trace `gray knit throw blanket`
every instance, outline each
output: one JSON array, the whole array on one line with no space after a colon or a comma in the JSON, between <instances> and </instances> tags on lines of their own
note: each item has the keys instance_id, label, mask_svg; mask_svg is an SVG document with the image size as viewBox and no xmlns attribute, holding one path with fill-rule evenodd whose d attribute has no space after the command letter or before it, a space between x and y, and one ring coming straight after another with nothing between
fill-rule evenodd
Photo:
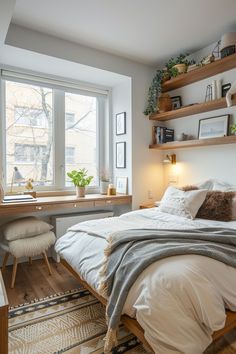
<instances>
[{"instance_id":1,"label":"gray knit throw blanket","mask_svg":"<svg viewBox=\"0 0 236 354\"><path fill-rule=\"evenodd\" d=\"M209 257L222 262L232 267L236 267L236 230L228 228L198 228L200 229L180 230L173 230L161 229L157 230L149 229L136 229L117 232L110 235L108 239L108 245L104 252L105 254L105 263L100 273L102 280L100 285L99 292L102 296L108 298L107 311L108 330L105 340L105 353L109 353L113 346L117 345L116 335L124 305L129 291L132 286L140 274L150 265L156 261L172 256L194 254Z\"/></svg>"}]
</instances>

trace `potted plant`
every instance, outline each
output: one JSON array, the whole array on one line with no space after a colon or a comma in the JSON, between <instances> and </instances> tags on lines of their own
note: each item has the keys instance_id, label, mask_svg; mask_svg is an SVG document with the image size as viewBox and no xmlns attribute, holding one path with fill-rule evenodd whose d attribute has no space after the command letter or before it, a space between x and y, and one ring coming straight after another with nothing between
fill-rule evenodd
<instances>
[{"instance_id":1,"label":"potted plant","mask_svg":"<svg viewBox=\"0 0 236 354\"><path fill-rule=\"evenodd\" d=\"M91 182L93 178L93 176L88 176L88 171L84 168L82 168L77 171L75 170L72 171L67 173L68 176L72 181L76 188L76 197L84 197L85 195L85 187L88 186Z\"/></svg>"},{"instance_id":2,"label":"potted plant","mask_svg":"<svg viewBox=\"0 0 236 354\"><path fill-rule=\"evenodd\" d=\"M107 193L108 187L110 182L110 178L108 173L106 172L108 171L105 171L100 174L100 193L104 195L108 194Z\"/></svg>"},{"instance_id":3,"label":"potted plant","mask_svg":"<svg viewBox=\"0 0 236 354\"><path fill-rule=\"evenodd\" d=\"M233 135L236 135L236 124L232 124L234 125L231 125L230 130Z\"/></svg>"},{"instance_id":4,"label":"potted plant","mask_svg":"<svg viewBox=\"0 0 236 354\"><path fill-rule=\"evenodd\" d=\"M178 75L186 72L189 65L191 65L195 64L195 61L193 60L190 61L185 58L190 54L181 54L175 58L171 58L166 64L166 66L171 77L175 77L178 76Z\"/></svg>"}]
</instances>

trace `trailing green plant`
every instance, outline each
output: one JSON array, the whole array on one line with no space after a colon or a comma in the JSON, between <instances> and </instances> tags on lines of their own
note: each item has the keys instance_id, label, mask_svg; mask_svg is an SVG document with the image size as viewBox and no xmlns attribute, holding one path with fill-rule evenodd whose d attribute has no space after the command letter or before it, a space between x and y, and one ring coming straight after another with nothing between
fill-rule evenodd
<instances>
[{"instance_id":1,"label":"trailing green plant","mask_svg":"<svg viewBox=\"0 0 236 354\"><path fill-rule=\"evenodd\" d=\"M157 105L157 100L159 96L161 93L161 86L164 74L164 70L157 70L152 82L151 86L149 88L148 95L147 106L144 112L145 115L148 115L156 112L158 108Z\"/></svg>"},{"instance_id":2,"label":"trailing green plant","mask_svg":"<svg viewBox=\"0 0 236 354\"><path fill-rule=\"evenodd\" d=\"M173 67L178 64L185 64L188 66L196 63L195 62L194 60L189 61L186 57L189 55L187 54L181 54L175 58L172 57L166 64L164 69L161 69L157 70L150 87L148 93L147 106L144 112L145 115L148 115L154 113L158 111L158 104L157 102L162 90L162 82L167 72L170 76L170 77L174 77L178 75L179 73L177 69Z\"/></svg>"},{"instance_id":3,"label":"trailing green plant","mask_svg":"<svg viewBox=\"0 0 236 354\"><path fill-rule=\"evenodd\" d=\"M75 170L72 171L67 173L67 175L72 181L74 185L80 187L84 187L90 184L93 178L93 176L88 176L88 172L84 167L83 169Z\"/></svg>"},{"instance_id":4,"label":"trailing green plant","mask_svg":"<svg viewBox=\"0 0 236 354\"><path fill-rule=\"evenodd\" d=\"M232 134L236 134L236 124L234 124L230 126L230 130Z\"/></svg>"}]
</instances>

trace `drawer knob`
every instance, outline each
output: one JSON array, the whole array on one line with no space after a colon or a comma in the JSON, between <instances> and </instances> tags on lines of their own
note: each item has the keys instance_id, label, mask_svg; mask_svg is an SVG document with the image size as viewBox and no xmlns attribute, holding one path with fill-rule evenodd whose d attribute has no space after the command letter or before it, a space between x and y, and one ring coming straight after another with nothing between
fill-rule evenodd
<instances>
[{"instance_id":1,"label":"drawer knob","mask_svg":"<svg viewBox=\"0 0 236 354\"><path fill-rule=\"evenodd\" d=\"M36 206L36 210L42 210L43 209L42 206Z\"/></svg>"},{"instance_id":2,"label":"drawer knob","mask_svg":"<svg viewBox=\"0 0 236 354\"><path fill-rule=\"evenodd\" d=\"M111 200L109 200L108 199L107 204L110 204L111 202Z\"/></svg>"},{"instance_id":3,"label":"drawer knob","mask_svg":"<svg viewBox=\"0 0 236 354\"><path fill-rule=\"evenodd\" d=\"M78 207L77 206L77 204L74 204L74 208Z\"/></svg>"}]
</instances>

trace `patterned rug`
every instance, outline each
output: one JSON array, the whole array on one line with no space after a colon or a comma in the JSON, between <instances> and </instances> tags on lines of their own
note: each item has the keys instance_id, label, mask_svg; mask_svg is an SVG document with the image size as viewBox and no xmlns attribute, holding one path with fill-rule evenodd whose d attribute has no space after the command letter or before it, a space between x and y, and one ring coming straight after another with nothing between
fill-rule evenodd
<instances>
[{"instance_id":1,"label":"patterned rug","mask_svg":"<svg viewBox=\"0 0 236 354\"><path fill-rule=\"evenodd\" d=\"M42 300L36 300L30 304L26 304L10 309L9 314L9 354L60 354L64 353L69 354L102 354L104 342L103 339L106 333L105 312L105 308L86 290L77 289L63 294L59 294ZM119 345L113 350L113 354L123 353L136 354L146 353L143 347L138 340L125 327L121 327L119 333ZM236 354L236 332L232 333L231 337L222 339L211 346L206 354Z\"/></svg>"}]
</instances>

